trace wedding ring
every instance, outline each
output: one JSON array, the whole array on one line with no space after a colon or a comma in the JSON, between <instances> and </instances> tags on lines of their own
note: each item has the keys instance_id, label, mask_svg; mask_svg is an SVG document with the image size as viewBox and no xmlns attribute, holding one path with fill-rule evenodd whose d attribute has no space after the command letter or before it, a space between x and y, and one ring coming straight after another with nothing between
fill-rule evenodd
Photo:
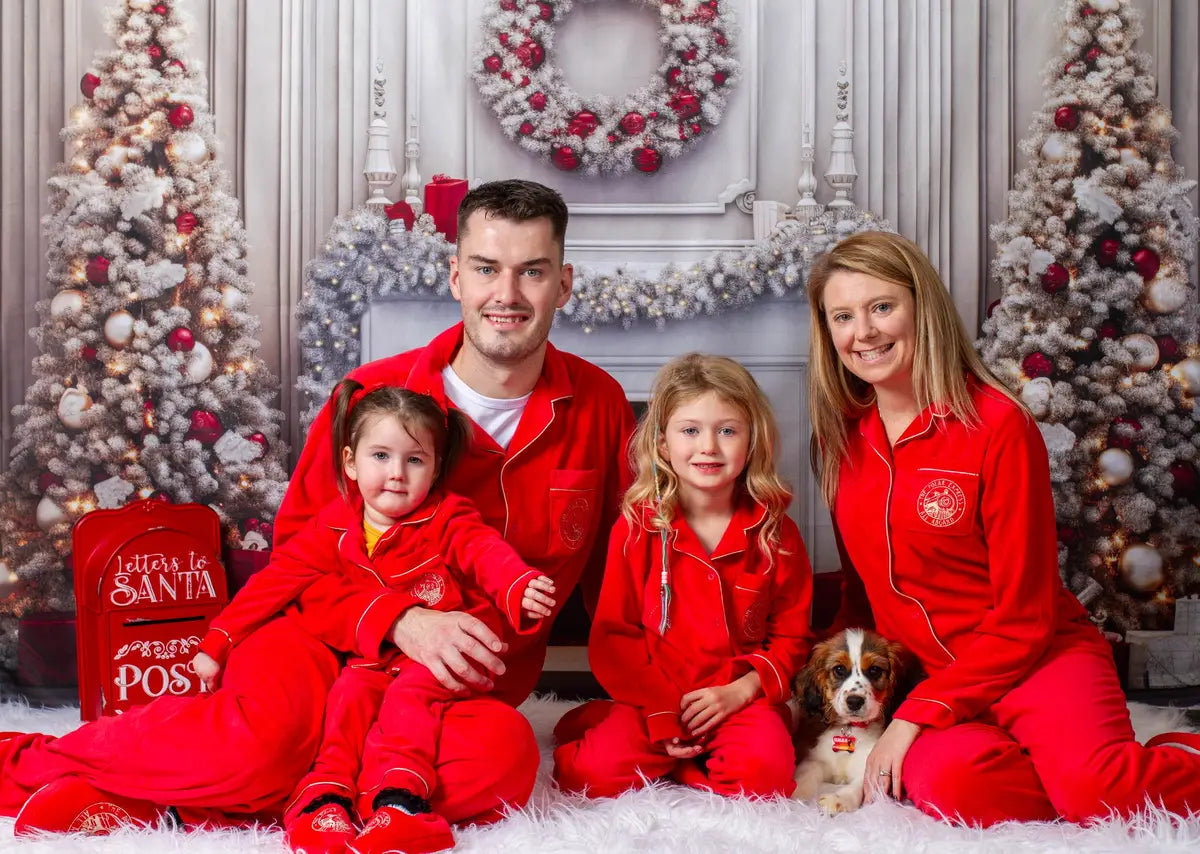
<instances>
[{"instance_id":1,"label":"wedding ring","mask_svg":"<svg viewBox=\"0 0 1200 854\"><path fill-rule=\"evenodd\" d=\"M877 773L882 776L892 776L892 772L889 770L881 770Z\"/></svg>"}]
</instances>

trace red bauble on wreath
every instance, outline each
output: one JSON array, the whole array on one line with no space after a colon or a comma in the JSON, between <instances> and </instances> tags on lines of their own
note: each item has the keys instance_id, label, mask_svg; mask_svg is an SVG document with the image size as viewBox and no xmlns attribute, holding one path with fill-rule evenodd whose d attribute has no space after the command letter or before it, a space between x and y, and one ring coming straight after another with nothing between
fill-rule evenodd
<instances>
[{"instance_id":1,"label":"red bauble on wreath","mask_svg":"<svg viewBox=\"0 0 1200 854\"><path fill-rule=\"evenodd\" d=\"M1046 292L1052 294L1057 293L1067 288L1070 280L1070 274L1066 267L1057 263L1050 263L1041 276L1041 285Z\"/></svg>"},{"instance_id":2,"label":"red bauble on wreath","mask_svg":"<svg viewBox=\"0 0 1200 854\"><path fill-rule=\"evenodd\" d=\"M1030 378L1047 377L1053 373L1053 364L1049 357L1042 353L1035 351L1025 357L1022 363L1022 368L1026 376Z\"/></svg>"},{"instance_id":3,"label":"red bauble on wreath","mask_svg":"<svg viewBox=\"0 0 1200 854\"><path fill-rule=\"evenodd\" d=\"M734 47L726 34L735 24L723 4L710 0L693 7L675 0L644 0L659 13L659 42L668 49L651 81L627 97L591 103L566 86L564 74L550 62L556 27L571 10L576 0L489 0L482 15L484 32L472 68L472 78L506 134L524 148L550 160L557 168L594 175L635 170L645 173L657 172L663 161L682 155L696 144L705 127L720 123L728 94L742 73ZM572 136L587 140L587 145L563 146L563 139ZM672 121L654 121L660 114Z\"/></svg>"},{"instance_id":4,"label":"red bauble on wreath","mask_svg":"<svg viewBox=\"0 0 1200 854\"><path fill-rule=\"evenodd\" d=\"M1160 264L1160 260L1158 254L1153 250L1143 247L1132 254L1131 259L1136 270L1142 276L1143 280L1150 280L1157 274Z\"/></svg>"},{"instance_id":5,"label":"red bauble on wreath","mask_svg":"<svg viewBox=\"0 0 1200 854\"><path fill-rule=\"evenodd\" d=\"M80 84L81 91L84 96L89 99L93 97L95 89L100 85L101 79L96 75L91 73L87 73L82 76Z\"/></svg>"},{"instance_id":6,"label":"red bauble on wreath","mask_svg":"<svg viewBox=\"0 0 1200 854\"><path fill-rule=\"evenodd\" d=\"M1116 263L1118 253L1121 245L1119 240L1111 238L1105 238L1098 243L1095 255L1098 265L1105 267L1110 267Z\"/></svg>"},{"instance_id":7,"label":"red bauble on wreath","mask_svg":"<svg viewBox=\"0 0 1200 854\"><path fill-rule=\"evenodd\" d=\"M1077 107L1070 105L1065 105L1056 110L1054 116L1054 123L1060 130L1069 131L1073 130L1078 126L1079 116Z\"/></svg>"},{"instance_id":8,"label":"red bauble on wreath","mask_svg":"<svg viewBox=\"0 0 1200 854\"><path fill-rule=\"evenodd\" d=\"M177 327L167 334L166 342L169 349L174 352L189 352L195 347L195 337L193 332L185 327Z\"/></svg>"}]
</instances>

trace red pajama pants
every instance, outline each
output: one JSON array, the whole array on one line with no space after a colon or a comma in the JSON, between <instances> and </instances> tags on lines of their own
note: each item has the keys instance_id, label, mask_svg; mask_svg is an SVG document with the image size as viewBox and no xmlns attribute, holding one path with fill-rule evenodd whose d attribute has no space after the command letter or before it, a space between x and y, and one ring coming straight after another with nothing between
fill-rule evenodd
<instances>
[{"instance_id":1,"label":"red pajama pants","mask_svg":"<svg viewBox=\"0 0 1200 854\"><path fill-rule=\"evenodd\" d=\"M706 772L701 772L692 760L678 760L666 755L660 746L649 740L641 711L629 705L607 701L595 701L569 714L573 720L588 728L581 734L573 731L566 718L556 731L561 743L554 753L554 777L562 788L571 791L586 791L590 797L609 797L643 785L645 781L671 776L685 783L707 787L722 795L789 796L794 788L794 746L780 710L760 700L727 718L715 731L704 752Z\"/></svg>"},{"instance_id":2,"label":"red pajama pants","mask_svg":"<svg viewBox=\"0 0 1200 854\"><path fill-rule=\"evenodd\" d=\"M1061 629L1043 659L1023 681L994 704L985 718L939 730L927 729L920 734L905 757L902 782L909 797L926 813L983 826L1006 820L1084 820L1115 814L1126 816L1150 802L1182 815L1200 809L1200 756L1172 746L1147 748L1136 742L1108 644L1092 626L1076 622Z\"/></svg>"},{"instance_id":3,"label":"red pajama pants","mask_svg":"<svg viewBox=\"0 0 1200 854\"><path fill-rule=\"evenodd\" d=\"M285 616L269 623L232 650L216 693L194 697L164 697L119 716L102 718L59 738L37 734L0 734L0 814L14 817L29 796L46 784L65 776L80 776L105 791L176 807L187 824L205 821L224 823L278 818L298 780L311 768L321 738L325 698L337 673L336 656ZM518 712L492 699L457 702L445 719L436 762L441 786L432 801L436 810L453 822L494 820L505 803L523 804L530 794L539 756L530 726Z\"/></svg>"}]
</instances>

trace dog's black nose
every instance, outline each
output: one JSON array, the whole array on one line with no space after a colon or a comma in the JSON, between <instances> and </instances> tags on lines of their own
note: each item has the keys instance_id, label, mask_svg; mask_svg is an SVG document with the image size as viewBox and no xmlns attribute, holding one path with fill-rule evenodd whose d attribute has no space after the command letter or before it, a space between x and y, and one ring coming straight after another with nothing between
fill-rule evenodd
<instances>
[{"instance_id":1,"label":"dog's black nose","mask_svg":"<svg viewBox=\"0 0 1200 854\"><path fill-rule=\"evenodd\" d=\"M857 695L851 695L846 698L846 705L849 710L856 712L860 710L865 703L865 698Z\"/></svg>"}]
</instances>

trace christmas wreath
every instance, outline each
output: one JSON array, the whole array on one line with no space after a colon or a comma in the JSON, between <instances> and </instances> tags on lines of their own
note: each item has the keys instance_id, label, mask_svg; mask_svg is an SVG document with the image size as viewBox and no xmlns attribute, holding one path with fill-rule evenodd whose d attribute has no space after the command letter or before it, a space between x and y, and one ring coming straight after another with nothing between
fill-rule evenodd
<instances>
[{"instance_id":1,"label":"christmas wreath","mask_svg":"<svg viewBox=\"0 0 1200 854\"><path fill-rule=\"evenodd\" d=\"M549 160L559 169L586 173L657 172L666 158L679 157L720 122L729 89L737 82L741 69L734 56L734 22L720 0L649 0L646 4L658 10L661 20L659 40L664 50L664 59L649 83L620 100L604 96L582 97L567 84L560 69L547 60L552 50L556 23L564 19L573 6L572 0L490 0L483 16L484 34L471 73L485 101L498 117L505 134L525 148Z\"/></svg>"}]
</instances>

